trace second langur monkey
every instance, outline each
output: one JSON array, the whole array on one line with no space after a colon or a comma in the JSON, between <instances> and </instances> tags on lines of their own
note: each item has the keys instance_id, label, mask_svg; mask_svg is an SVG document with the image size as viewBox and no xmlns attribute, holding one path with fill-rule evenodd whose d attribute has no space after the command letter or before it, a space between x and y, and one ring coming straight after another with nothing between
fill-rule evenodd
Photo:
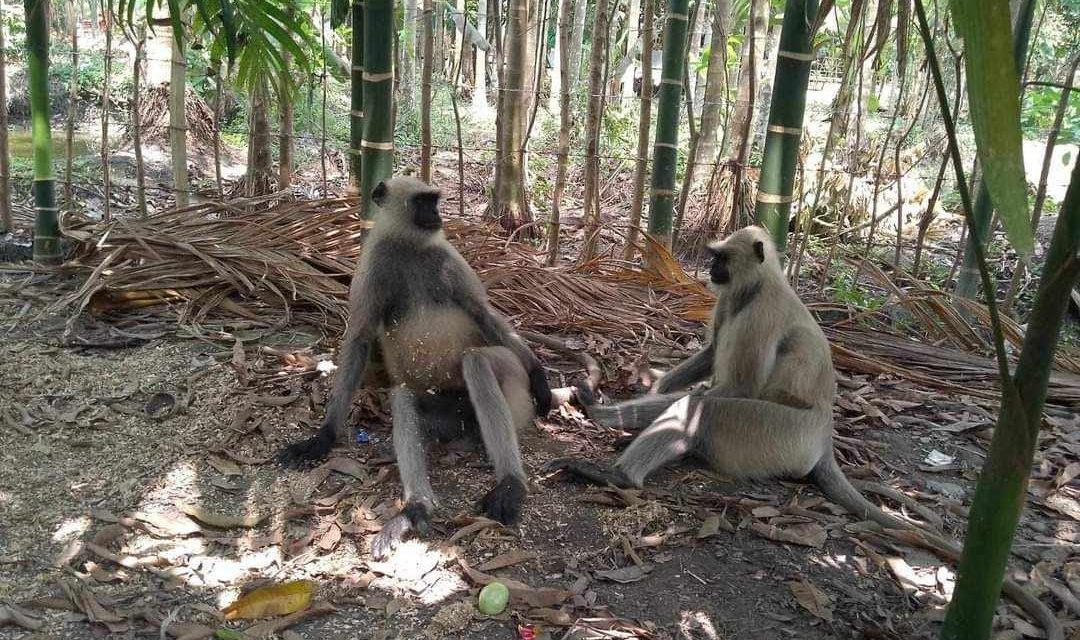
<instances>
[{"instance_id":1,"label":"second langur monkey","mask_svg":"<svg viewBox=\"0 0 1080 640\"><path fill-rule=\"evenodd\" d=\"M887 528L917 530L927 545L954 560L961 553L957 543L892 516L866 500L843 474L833 454L833 408L836 378L826 337L784 275L775 247L766 230L749 226L708 247L714 257L710 270L711 286L718 294L707 346L659 379L651 394L611 406L595 404L588 386L579 387L579 396L590 418L605 426L640 432L613 465L575 458L560 458L547 463L546 471L561 470L593 483L640 488L648 475L664 465L689 455L698 456L723 475L738 478L788 477L810 479L830 499L862 519L870 519ZM1042 624L1050 637L1060 626L1043 603L1010 580L1002 588ZM708 379L710 386L686 392L685 388Z\"/></svg>"},{"instance_id":2,"label":"second langur monkey","mask_svg":"<svg viewBox=\"0 0 1080 640\"><path fill-rule=\"evenodd\" d=\"M341 360L327 406L324 422L316 436L288 447L279 455L283 462L294 465L325 456L335 443L349 443L352 429L345 423L354 393L362 379L373 342L379 343L393 387L392 396L393 444L404 492L404 508L376 535L371 549L376 558L385 557L410 530L426 531L436 498L429 481L424 448L428 439L448 440L479 431L498 483L481 500L481 508L491 518L507 525L518 520L528 488L517 441L517 430L531 423L536 409L542 416L551 409L551 393L542 364L514 332L506 320L491 308L482 282L444 235L439 210L440 190L411 177L395 177L375 186L371 195L375 208L375 226L367 238L350 290L348 326L340 348Z\"/></svg>"}]
</instances>

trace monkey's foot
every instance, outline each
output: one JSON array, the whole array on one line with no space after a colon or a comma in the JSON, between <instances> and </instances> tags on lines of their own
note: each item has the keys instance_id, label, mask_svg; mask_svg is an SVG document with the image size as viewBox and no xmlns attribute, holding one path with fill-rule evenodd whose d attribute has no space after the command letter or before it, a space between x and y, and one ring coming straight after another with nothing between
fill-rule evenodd
<instances>
[{"instance_id":1,"label":"monkey's foot","mask_svg":"<svg viewBox=\"0 0 1080 640\"><path fill-rule=\"evenodd\" d=\"M544 465L541 471L548 472L562 471L574 478L602 486L611 485L621 488L635 488L634 483L626 476L624 472L616 467L612 467L604 463L578 458L557 458Z\"/></svg>"},{"instance_id":2,"label":"monkey's foot","mask_svg":"<svg viewBox=\"0 0 1080 640\"><path fill-rule=\"evenodd\" d=\"M517 522L521 512L527 492L525 484L519 477L508 475L501 479L497 485L482 498L479 505L481 510L490 518L508 526L512 525Z\"/></svg>"},{"instance_id":3,"label":"monkey's foot","mask_svg":"<svg viewBox=\"0 0 1080 640\"><path fill-rule=\"evenodd\" d=\"M572 397L581 408L585 409L587 414L590 407L597 404L597 399L596 394L589 381L585 380L576 382L573 387L574 393Z\"/></svg>"},{"instance_id":4,"label":"monkey's foot","mask_svg":"<svg viewBox=\"0 0 1080 640\"><path fill-rule=\"evenodd\" d=\"M422 536L426 534L429 529L430 521L430 508L421 502L412 502L407 504L400 513L387 522L374 538L371 544L372 554L375 560L385 560L409 532L413 531Z\"/></svg>"},{"instance_id":5,"label":"monkey's foot","mask_svg":"<svg viewBox=\"0 0 1080 640\"><path fill-rule=\"evenodd\" d=\"M538 366L531 370L528 374L530 386L530 391L535 403L537 417L543 417L549 414L553 405L553 400L551 390L544 370L542 366Z\"/></svg>"},{"instance_id":6,"label":"monkey's foot","mask_svg":"<svg viewBox=\"0 0 1080 640\"><path fill-rule=\"evenodd\" d=\"M300 469L310 467L315 463L327 457L334 445L335 439L332 433L321 431L316 435L306 440L289 445L278 454L277 459L280 464L287 467Z\"/></svg>"}]
</instances>

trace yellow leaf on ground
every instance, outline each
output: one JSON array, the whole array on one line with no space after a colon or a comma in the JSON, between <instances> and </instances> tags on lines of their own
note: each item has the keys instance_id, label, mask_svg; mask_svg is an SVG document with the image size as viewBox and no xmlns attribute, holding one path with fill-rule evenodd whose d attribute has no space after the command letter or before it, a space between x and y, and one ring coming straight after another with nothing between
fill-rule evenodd
<instances>
[{"instance_id":1,"label":"yellow leaf on ground","mask_svg":"<svg viewBox=\"0 0 1080 640\"><path fill-rule=\"evenodd\" d=\"M311 601L314 589L314 582L307 580L299 580L260 588L242 596L223 610L226 620L263 618L287 615L305 609Z\"/></svg>"}]
</instances>

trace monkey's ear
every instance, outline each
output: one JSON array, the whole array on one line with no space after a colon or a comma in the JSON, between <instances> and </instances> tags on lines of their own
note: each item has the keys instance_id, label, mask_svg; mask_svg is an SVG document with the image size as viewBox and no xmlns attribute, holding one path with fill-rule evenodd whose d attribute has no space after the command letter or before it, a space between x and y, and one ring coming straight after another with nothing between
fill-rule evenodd
<instances>
[{"instance_id":1,"label":"monkey's ear","mask_svg":"<svg viewBox=\"0 0 1080 640\"><path fill-rule=\"evenodd\" d=\"M371 193L371 198L374 203L381 206L387 195L388 189L384 181L380 181L374 188Z\"/></svg>"},{"instance_id":2,"label":"monkey's ear","mask_svg":"<svg viewBox=\"0 0 1080 640\"><path fill-rule=\"evenodd\" d=\"M753 243L754 252L758 259L759 263L763 263L765 259L764 242L758 240Z\"/></svg>"}]
</instances>

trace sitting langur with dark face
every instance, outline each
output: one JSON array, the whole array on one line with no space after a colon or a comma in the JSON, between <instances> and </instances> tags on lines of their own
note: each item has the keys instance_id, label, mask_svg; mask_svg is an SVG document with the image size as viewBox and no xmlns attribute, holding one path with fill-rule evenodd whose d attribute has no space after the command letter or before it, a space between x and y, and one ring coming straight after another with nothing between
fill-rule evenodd
<instances>
[{"instance_id":1,"label":"sitting langur with dark face","mask_svg":"<svg viewBox=\"0 0 1080 640\"><path fill-rule=\"evenodd\" d=\"M561 470L587 481L624 487L641 487L648 475L665 464L692 454L701 457L723 475L739 478L787 477L811 479L828 498L863 519L870 519L887 528L917 530L924 543L948 559L959 559L960 547L953 541L887 514L864 498L848 481L834 458L832 408L837 384L827 339L784 275L773 243L765 230L749 226L708 247L714 256L709 276L719 297L713 313L710 342L702 350L660 378L650 395L609 406L595 404L589 387L579 386L578 395L591 418L605 426L640 432L613 465L574 458L553 459L545 470ZM1016 583L1007 579L1002 588L1049 631L1061 628L1048 608ZM711 378L711 385L687 392L682 389Z\"/></svg>"},{"instance_id":2,"label":"sitting langur with dark face","mask_svg":"<svg viewBox=\"0 0 1080 640\"><path fill-rule=\"evenodd\" d=\"M350 288L349 321L340 352L341 363L328 401L324 423L315 437L284 449L280 459L292 465L324 457L335 444L351 442L352 430L346 423L354 392L362 380L373 342L379 342L392 388L393 443L404 491L404 510L387 523L373 542L373 554L383 558L410 529L423 534L429 523L435 499L426 468L425 442L433 437L444 441L479 431L498 483L481 501L482 509L490 518L509 525L519 517L527 491L516 431L533 420L534 408L545 415L551 407L551 394L542 365L501 316L492 309L478 277L444 235L438 207L441 191L413 178L397 176L374 187L371 198L376 206L375 226L365 240L362 255Z\"/></svg>"}]
</instances>

